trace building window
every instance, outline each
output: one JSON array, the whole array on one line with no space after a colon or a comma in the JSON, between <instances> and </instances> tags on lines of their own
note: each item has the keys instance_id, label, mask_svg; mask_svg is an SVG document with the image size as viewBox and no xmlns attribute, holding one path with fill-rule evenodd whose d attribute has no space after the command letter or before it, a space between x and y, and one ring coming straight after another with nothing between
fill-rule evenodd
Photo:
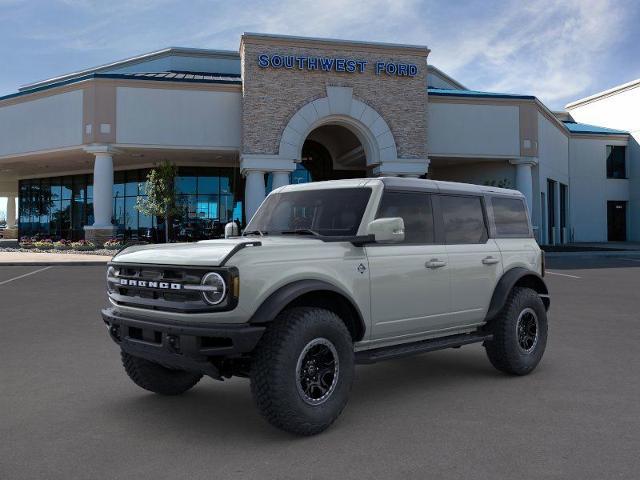
<instances>
[{"instance_id":1,"label":"building window","mask_svg":"<svg viewBox=\"0 0 640 480\"><path fill-rule=\"evenodd\" d=\"M93 175L86 175L21 180L19 187L19 235L24 236L36 236L44 238L77 240L84 237L84 225L93 225ZM172 239L185 241L224 236L224 226L230 219L243 221L243 200L244 186L237 168L188 168L180 167L175 181L183 214L173 220L170 231ZM165 238L157 232L164 229L164 225L158 225L158 219L142 214L135 208L138 197L143 197L145 193L144 185L149 170L129 170L114 172L113 199L113 222L116 236L120 238L156 241Z\"/></svg>"},{"instance_id":2,"label":"building window","mask_svg":"<svg viewBox=\"0 0 640 480\"><path fill-rule=\"evenodd\" d=\"M607 178L614 179L622 179L627 178L626 173L626 146L612 146L610 145L606 147L607 151Z\"/></svg>"}]
</instances>

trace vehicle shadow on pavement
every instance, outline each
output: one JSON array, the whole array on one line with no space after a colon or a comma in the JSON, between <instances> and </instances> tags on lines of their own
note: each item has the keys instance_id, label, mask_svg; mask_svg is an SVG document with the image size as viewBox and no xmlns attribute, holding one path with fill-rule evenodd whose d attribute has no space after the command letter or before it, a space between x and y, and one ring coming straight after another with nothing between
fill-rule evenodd
<instances>
[{"instance_id":1,"label":"vehicle shadow on pavement","mask_svg":"<svg viewBox=\"0 0 640 480\"><path fill-rule=\"evenodd\" d=\"M254 405L248 379L234 379L221 383L205 378L194 389L178 397L163 397L143 391L135 391L125 396L113 396L105 413L113 417L115 422L124 422L133 434L140 435L142 431L147 435L187 435L191 437L207 437L211 439L244 439L257 436L263 439L288 441L299 438L272 428L261 418ZM353 428L360 419L379 414L380 405L401 404L408 398L426 402L434 392L440 392L456 385L469 387L470 383L484 384L488 377L498 379L507 377L493 369L480 346L461 354L459 349L448 353L441 352L357 367L356 376L348 406L333 429Z\"/></svg>"}]
</instances>

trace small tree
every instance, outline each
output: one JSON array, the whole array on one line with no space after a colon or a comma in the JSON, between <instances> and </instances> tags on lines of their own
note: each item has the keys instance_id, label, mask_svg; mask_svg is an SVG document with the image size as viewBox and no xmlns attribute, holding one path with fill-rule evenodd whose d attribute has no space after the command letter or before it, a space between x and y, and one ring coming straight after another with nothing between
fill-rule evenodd
<instances>
[{"instance_id":1,"label":"small tree","mask_svg":"<svg viewBox=\"0 0 640 480\"><path fill-rule=\"evenodd\" d=\"M169 243L169 222L171 217L181 214L180 210L177 204L177 197L174 180L177 174L177 167L168 161L164 161L149 172L144 190L146 197L137 197L136 209L146 215L163 217L165 226L165 241Z\"/></svg>"}]
</instances>

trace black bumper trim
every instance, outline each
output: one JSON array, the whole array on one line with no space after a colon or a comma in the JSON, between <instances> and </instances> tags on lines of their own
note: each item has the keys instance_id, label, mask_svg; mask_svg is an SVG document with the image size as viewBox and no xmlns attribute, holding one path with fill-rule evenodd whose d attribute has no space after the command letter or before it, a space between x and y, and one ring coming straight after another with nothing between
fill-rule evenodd
<instances>
[{"instance_id":1,"label":"black bumper trim","mask_svg":"<svg viewBox=\"0 0 640 480\"><path fill-rule=\"evenodd\" d=\"M259 341L266 327L246 324L185 325L176 321L156 322L138 317L123 315L113 307L102 309L102 318L109 328L110 336L126 353L169 366L189 371L197 371L217 378L221 377L218 370L211 362L211 357L226 357L239 356L252 351Z\"/></svg>"}]
</instances>

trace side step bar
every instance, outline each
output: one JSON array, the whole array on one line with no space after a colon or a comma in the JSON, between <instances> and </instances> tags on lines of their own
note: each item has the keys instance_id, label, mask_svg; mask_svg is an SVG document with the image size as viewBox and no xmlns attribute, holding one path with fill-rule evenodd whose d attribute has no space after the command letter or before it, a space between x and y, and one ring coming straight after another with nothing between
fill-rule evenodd
<instances>
[{"instance_id":1,"label":"side step bar","mask_svg":"<svg viewBox=\"0 0 640 480\"><path fill-rule=\"evenodd\" d=\"M469 344L492 340L493 335L481 332L454 335L398 345L384 347L356 352L355 357L356 364L370 364L385 360L410 356L417 354L450 348L454 348Z\"/></svg>"}]
</instances>

